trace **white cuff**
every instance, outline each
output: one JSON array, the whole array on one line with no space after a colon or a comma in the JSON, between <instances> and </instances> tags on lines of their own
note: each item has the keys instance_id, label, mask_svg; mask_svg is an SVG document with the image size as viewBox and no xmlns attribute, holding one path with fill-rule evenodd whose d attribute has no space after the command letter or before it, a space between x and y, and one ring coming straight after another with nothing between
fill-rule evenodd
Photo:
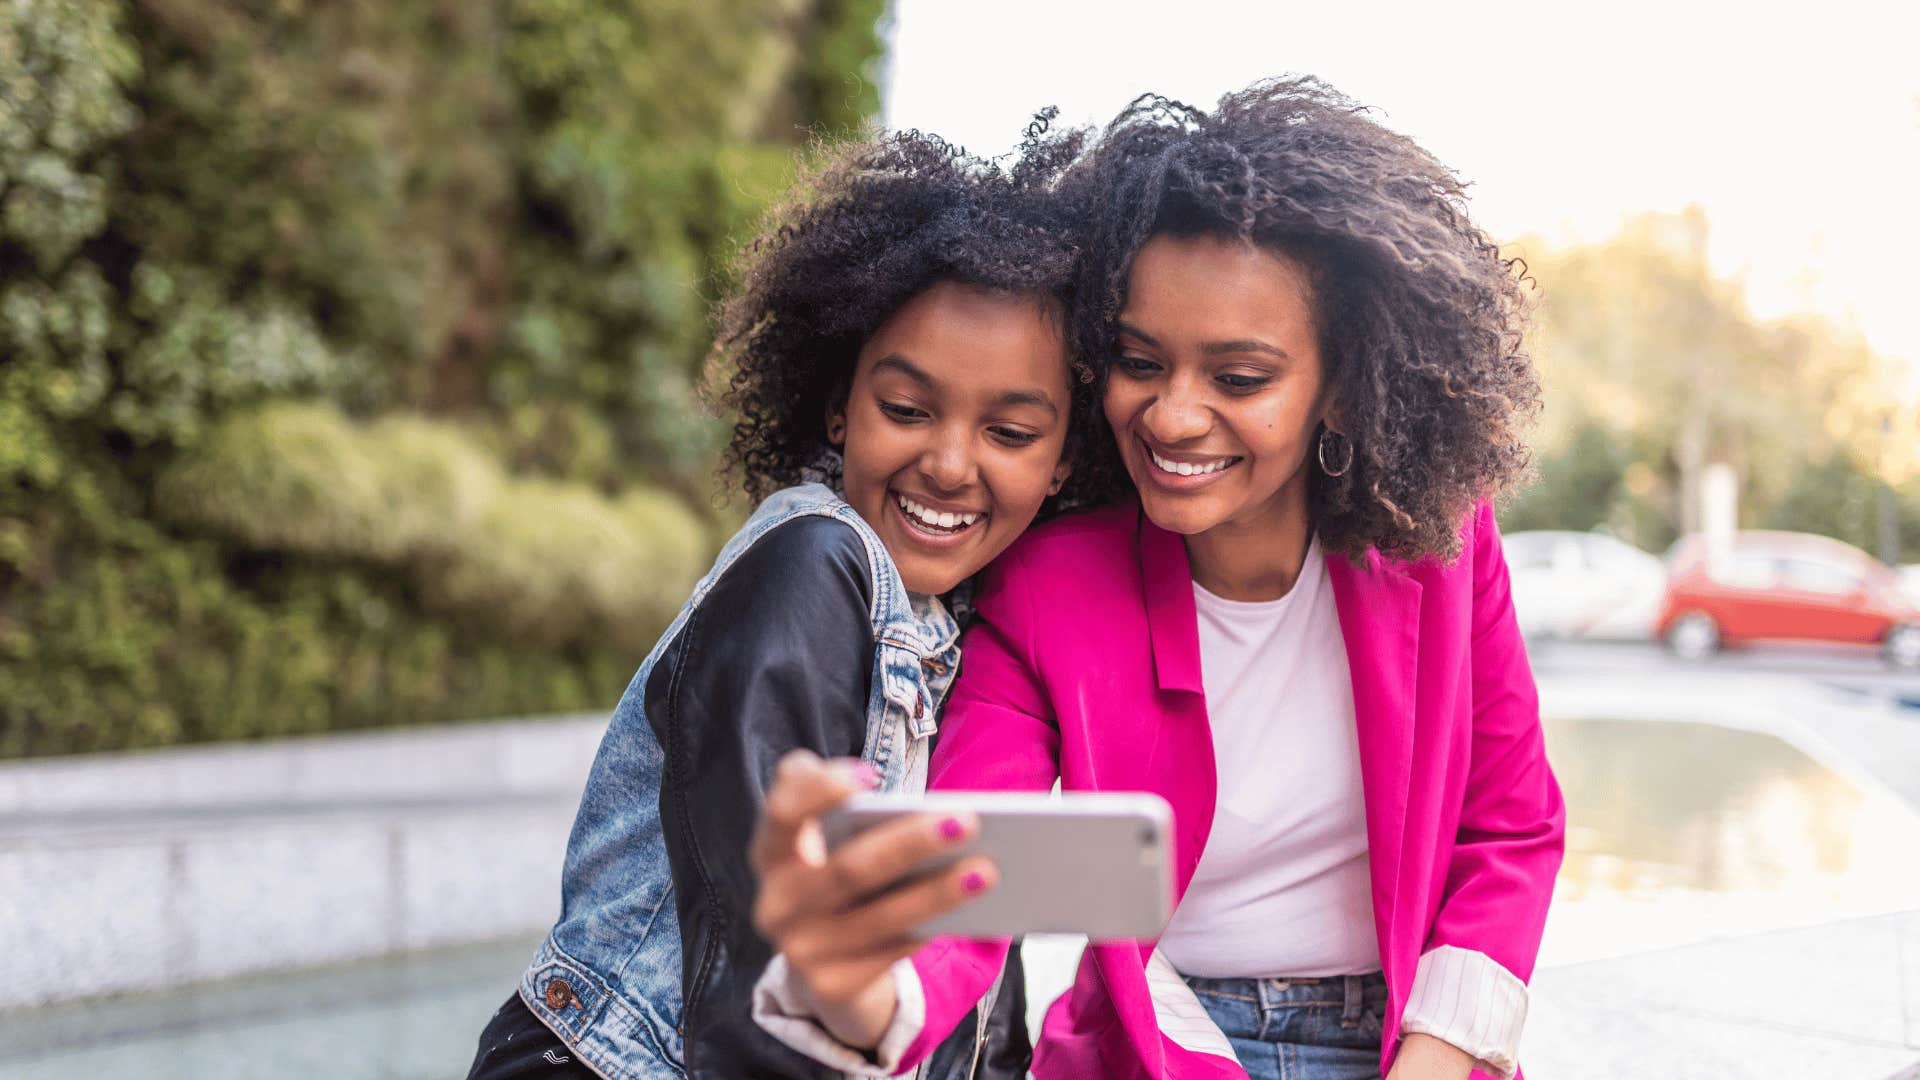
<instances>
[{"instance_id":1,"label":"white cuff","mask_svg":"<svg viewBox=\"0 0 1920 1080\"><path fill-rule=\"evenodd\" d=\"M1420 1032L1442 1040L1475 1057L1477 1068L1503 1080L1511 1080L1517 1070L1517 1050L1530 1001L1527 985L1486 954L1445 944L1421 956L1402 1020L1401 1033Z\"/></svg>"},{"instance_id":2,"label":"white cuff","mask_svg":"<svg viewBox=\"0 0 1920 1080\"><path fill-rule=\"evenodd\" d=\"M821 1024L809 1006L783 955L775 955L753 988L751 1009L754 1022L779 1041L813 1060L856 1077L888 1077L899 1069L902 1056L924 1027L926 1007L924 991L910 958L897 961L890 970L896 994L896 1010L872 1056L839 1041Z\"/></svg>"}]
</instances>

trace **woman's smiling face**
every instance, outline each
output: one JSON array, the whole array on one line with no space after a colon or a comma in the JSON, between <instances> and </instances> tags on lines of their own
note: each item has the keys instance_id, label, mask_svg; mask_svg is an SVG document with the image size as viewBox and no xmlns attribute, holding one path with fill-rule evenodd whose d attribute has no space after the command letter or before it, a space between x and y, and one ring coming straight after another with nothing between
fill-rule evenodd
<instances>
[{"instance_id":1,"label":"woman's smiling face","mask_svg":"<svg viewBox=\"0 0 1920 1080\"><path fill-rule=\"evenodd\" d=\"M1307 466L1317 426L1328 417L1310 277L1302 264L1280 253L1223 237L1160 234L1142 246L1132 265L1103 407L1147 516L1161 528L1192 537L1223 525L1261 526L1307 510Z\"/></svg>"},{"instance_id":2,"label":"woman's smiling face","mask_svg":"<svg viewBox=\"0 0 1920 1080\"><path fill-rule=\"evenodd\" d=\"M1069 366L1060 317L1040 300L943 281L907 301L861 348L846 405L829 415L829 437L844 450L844 497L879 534L912 592L942 594L983 568L1027 528L1047 496L1066 478L1069 465L1063 459L1069 423Z\"/></svg>"}]
</instances>

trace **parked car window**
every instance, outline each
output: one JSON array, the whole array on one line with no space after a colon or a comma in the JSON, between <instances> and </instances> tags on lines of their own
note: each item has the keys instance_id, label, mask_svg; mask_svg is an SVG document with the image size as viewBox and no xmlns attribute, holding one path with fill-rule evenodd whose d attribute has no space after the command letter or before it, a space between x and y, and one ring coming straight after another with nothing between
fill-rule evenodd
<instances>
[{"instance_id":1,"label":"parked car window","mask_svg":"<svg viewBox=\"0 0 1920 1080\"><path fill-rule=\"evenodd\" d=\"M1540 570L1550 568L1552 560L1552 545L1548 538L1537 534L1517 534L1504 538L1504 553L1510 569Z\"/></svg>"},{"instance_id":2,"label":"parked car window","mask_svg":"<svg viewBox=\"0 0 1920 1080\"><path fill-rule=\"evenodd\" d=\"M1625 573L1638 571L1651 558L1638 549L1614 539L1596 536L1589 538L1585 546L1585 553L1588 564L1607 572Z\"/></svg>"},{"instance_id":3,"label":"parked car window","mask_svg":"<svg viewBox=\"0 0 1920 1080\"><path fill-rule=\"evenodd\" d=\"M1864 580L1853 569L1807 559L1789 559L1782 562L1782 583L1787 587L1795 590L1835 595L1847 595L1858 591L1864 586Z\"/></svg>"},{"instance_id":4,"label":"parked car window","mask_svg":"<svg viewBox=\"0 0 1920 1080\"><path fill-rule=\"evenodd\" d=\"M1553 567L1557 572L1565 574L1577 574L1586 569L1581 545L1576 539L1567 538L1559 541L1553 547Z\"/></svg>"},{"instance_id":5,"label":"parked car window","mask_svg":"<svg viewBox=\"0 0 1920 1080\"><path fill-rule=\"evenodd\" d=\"M1723 579L1727 584L1740 588L1757 589L1770 589L1778 586L1781 578L1778 560L1771 556L1751 553L1736 553L1728 562Z\"/></svg>"}]
</instances>

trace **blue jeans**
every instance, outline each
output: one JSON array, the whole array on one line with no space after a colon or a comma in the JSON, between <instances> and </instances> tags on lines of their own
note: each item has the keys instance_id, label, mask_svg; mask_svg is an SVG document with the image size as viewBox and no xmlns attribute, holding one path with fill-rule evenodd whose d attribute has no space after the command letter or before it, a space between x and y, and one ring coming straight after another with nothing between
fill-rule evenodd
<instances>
[{"instance_id":1,"label":"blue jeans","mask_svg":"<svg viewBox=\"0 0 1920 1080\"><path fill-rule=\"evenodd\" d=\"M1314 979L1224 979L1188 977L1187 981L1212 1019L1228 1037L1241 1064L1252 1080L1377 1080L1388 989L1382 973L1336 976Z\"/></svg>"}]
</instances>

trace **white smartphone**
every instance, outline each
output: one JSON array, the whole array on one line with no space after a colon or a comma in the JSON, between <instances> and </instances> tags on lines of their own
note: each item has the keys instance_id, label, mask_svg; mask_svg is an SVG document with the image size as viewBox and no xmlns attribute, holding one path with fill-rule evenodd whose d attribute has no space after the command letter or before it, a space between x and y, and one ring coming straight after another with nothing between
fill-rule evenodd
<instances>
[{"instance_id":1,"label":"white smartphone","mask_svg":"<svg viewBox=\"0 0 1920 1080\"><path fill-rule=\"evenodd\" d=\"M959 812L976 814L981 826L972 839L923 863L916 873L932 872L973 853L988 856L998 869L999 881L992 890L919 927L928 936L1006 937L1032 933L1079 933L1094 941L1156 938L1170 917L1173 899L1172 814L1166 801L1148 793L1072 793L932 792L922 796L858 794L823 818L822 827L829 850L867 829L909 814Z\"/></svg>"}]
</instances>

